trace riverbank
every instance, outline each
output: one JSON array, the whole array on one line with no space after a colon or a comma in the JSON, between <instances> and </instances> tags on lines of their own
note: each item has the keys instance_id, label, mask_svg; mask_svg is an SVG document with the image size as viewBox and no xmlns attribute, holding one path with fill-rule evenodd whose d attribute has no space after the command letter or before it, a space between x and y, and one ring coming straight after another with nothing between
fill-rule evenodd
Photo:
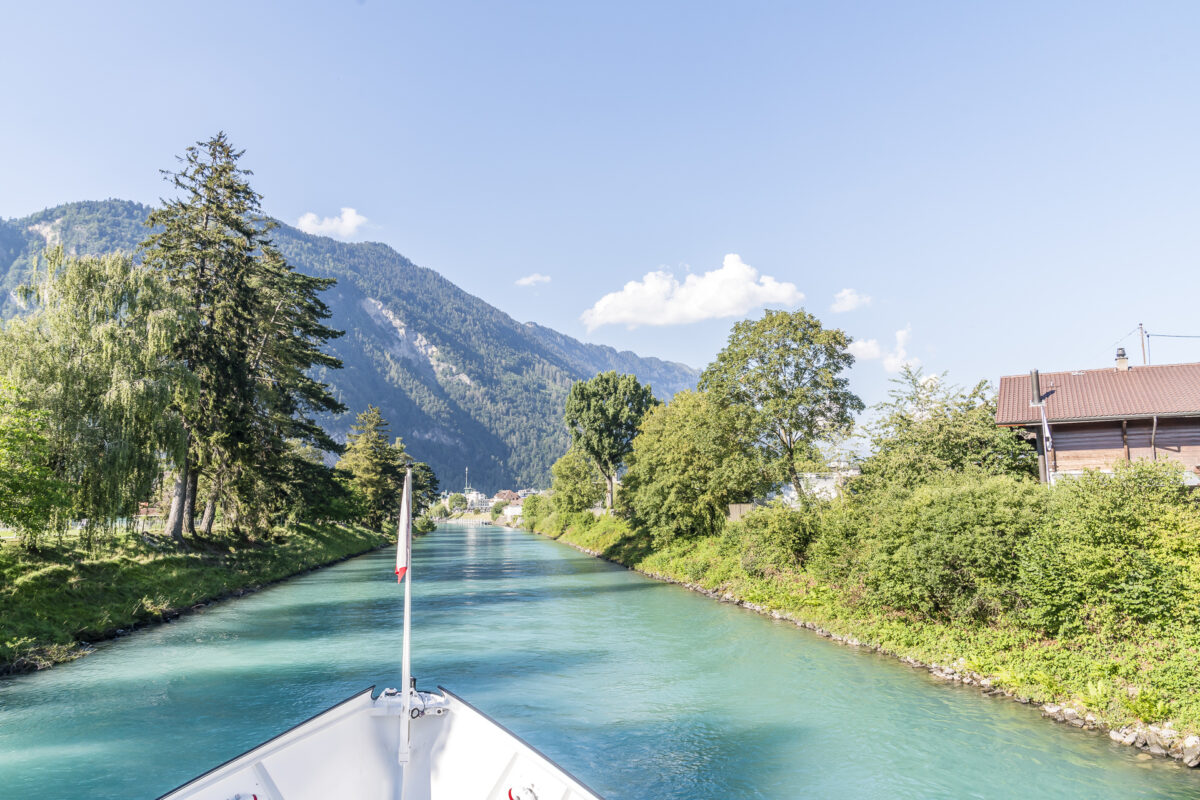
<instances>
[{"instance_id":1,"label":"riverbank","mask_svg":"<svg viewBox=\"0 0 1200 800\"><path fill-rule=\"evenodd\" d=\"M329 524L276 529L269 538L248 541L218 531L204 541L191 541L185 549L159 537L124 535L100 552L91 553L69 542L30 553L13 541L0 545L0 675L41 669L87 654L91 643L119 636L144 625L169 620L202 605L231 596L241 595L286 578L361 554L393 542L395 536L352 525Z\"/></svg>"},{"instance_id":2,"label":"riverbank","mask_svg":"<svg viewBox=\"0 0 1200 800\"><path fill-rule=\"evenodd\" d=\"M800 625L847 646L868 648L895 657L938 678L979 687L981 691L1041 708L1044 717L1082 729L1105 731L1114 742L1141 748L1152 755L1173 757L1192 767L1200 766L1200 716L1196 714L1197 649L1179 641L1141 639L1110 641L1089 637L1051 638L1005 624L971 626L933 621L902 612L876 612L820 583L799 566L756 575L747 570L743 558L720 537L674 542L656 549L647 536L637 534L624 521L612 518L588 519L592 515L548 516L531 526L539 533L651 577L678 584L724 601ZM1131 660L1137 666L1139 681L1120 680L1120 666ZM1190 701L1165 705L1160 699L1168 686L1174 696L1190 693Z\"/></svg>"}]
</instances>

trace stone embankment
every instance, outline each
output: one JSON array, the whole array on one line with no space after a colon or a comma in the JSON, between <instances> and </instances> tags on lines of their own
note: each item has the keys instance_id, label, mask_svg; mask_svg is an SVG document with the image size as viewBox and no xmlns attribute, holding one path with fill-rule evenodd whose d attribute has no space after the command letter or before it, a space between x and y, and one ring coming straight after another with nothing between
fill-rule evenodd
<instances>
[{"instance_id":1,"label":"stone embankment","mask_svg":"<svg viewBox=\"0 0 1200 800\"><path fill-rule=\"evenodd\" d=\"M913 668L926 669L933 677L949 682L978 687L986 696L1005 697L1022 704L1038 707L1029 697L993 685L993 678L969 670L961 658L949 665L926 663L888 650L879 645L864 643L852 636L844 636L825 629L814 623L723 593L656 573L634 570L651 578L684 587L722 602L733 604L779 620L788 621L842 645L864 649L894 657ZM1184 736L1167 725L1147 725L1139 723L1118 728L1110 728L1085 709L1066 704L1047 703L1040 705L1041 714L1045 718L1084 730L1107 731L1110 739L1115 743L1138 748L1153 756L1174 758L1189 767L1200 767L1200 736L1192 735ZM619 563L605 557L602 553L567 542L562 542L580 551L613 563Z\"/></svg>"}]
</instances>

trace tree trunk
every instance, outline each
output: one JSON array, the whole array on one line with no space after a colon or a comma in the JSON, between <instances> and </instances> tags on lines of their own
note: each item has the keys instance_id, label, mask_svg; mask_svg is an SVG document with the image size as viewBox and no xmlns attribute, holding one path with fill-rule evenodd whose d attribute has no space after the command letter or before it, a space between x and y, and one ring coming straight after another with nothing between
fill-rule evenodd
<instances>
[{"instance_id":1,"label":"tree trunk","mask_svg":"<svg viewBox=\"0 0 1200 800\"><path fill-rule=\"evenodd\" d=\"M215 514L222 492L226 461L224 455L218 453L213 471L210 489L200 527L204 537L210 536L215 519Z\"/></svg>"},{"instance_id":2,"label":"tree trunk","mask_svg":"<svg viewBox=\"0 0 1200 800\"><path fill-rule=\"evenodd\" d=\"M183 533L191 537L195 537L196 496L197 492L199 470L192 465L188 471L188 480L183 509Z\"/></svg>"},{"instance_id":3,"label":"tree trunk","mask_svg":"<svg viewBox=\"0 0 1200 800\"><path fill-rule=\"evenodd\" d=\"M220 488L219 483L214 482L207 499L203 516L200 525L201 535L205 537L209 537L214 523L216 507Z\"/></svg>"},{"instance_id":4,"label":"tree trunk","mask_svg":"<svg viewBox=\"0 0 1200 800\"><path fill-rule=\"evenodd\" d=\"M616 487L615 474L611 476L605 476L607 485L606 500L606 507L609 513L611 513L615 504L615 495Z\"/></svg>"},{"instance_id":5,"label":"tree trunk","mask_svg":"<svg viewBox=\"0 0 1200 800\"><path fill-rule=\"evenodd\" d=\"M189 471L190 457L185 457L179 471L176 476L170 510L166 523L164 533L179 543L183 543L183 522L187 489L189 482Z\"/></svg>"}]
</instances>

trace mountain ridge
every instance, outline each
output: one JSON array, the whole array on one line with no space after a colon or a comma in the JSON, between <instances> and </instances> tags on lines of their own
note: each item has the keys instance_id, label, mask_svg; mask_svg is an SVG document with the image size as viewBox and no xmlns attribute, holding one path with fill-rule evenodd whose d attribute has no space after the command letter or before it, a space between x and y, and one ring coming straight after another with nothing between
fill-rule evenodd
<instances>
[{"instance_id":1,"label":"mountain ridge","mask_svg":"<svg viewBox=\"0 0 1200 800\"><path fill-rule=\"evenodd\" d=\"M686 365L584 342L533 322L522 323L427 267L417 265L387 244L375 242L349 243L305 233L281 221L270 236L291 265L306 274L336 278L339 283L321 295L334 314L328 324L347 333L330 344L330 350L343 360L343 370L320 370L320 376L351 411L322 420L336 439L344 437L357 412L376 404L416 457L433 465L444 487L455 488L467 467L475 487L490 492L503 488L549 485L549 466L569 445L561 413L571 383L609 369L634 373L663 399L695 385L699 372ZM133 252L149 231L143 223L151 207L131 201L112 199L67 203L0 223L0 318L20 313L21 301L14 289L27 280L41 250L59 242L71 253L94 254L116 250Z\"/></svg>"}]
</instances>

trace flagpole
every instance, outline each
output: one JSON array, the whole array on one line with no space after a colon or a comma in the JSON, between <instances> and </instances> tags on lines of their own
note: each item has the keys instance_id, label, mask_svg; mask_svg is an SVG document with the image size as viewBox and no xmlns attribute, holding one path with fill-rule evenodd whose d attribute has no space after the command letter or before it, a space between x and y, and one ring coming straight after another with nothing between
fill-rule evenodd
<instances>
[{"instance_id":1,"label":"flagpole","mask_svg":"<svg viewBox=\"0 0 1200 800\"><path fill-rule=\"evenodd\" d=\"M405 564L406 568L400 575L400 579L404 581L404 605L402 647L402 672L401 703L402 715L400 738L399 759L401 763L408 763L410 750L411 696L411 671L410 658L411 636L410 632L411 614L411 517L412 501L411 496L412 476L410 468L406 474L401 510L398 538L400 539L398 546L404 547L406 552Z\"/></svg>"}]
</instances>

